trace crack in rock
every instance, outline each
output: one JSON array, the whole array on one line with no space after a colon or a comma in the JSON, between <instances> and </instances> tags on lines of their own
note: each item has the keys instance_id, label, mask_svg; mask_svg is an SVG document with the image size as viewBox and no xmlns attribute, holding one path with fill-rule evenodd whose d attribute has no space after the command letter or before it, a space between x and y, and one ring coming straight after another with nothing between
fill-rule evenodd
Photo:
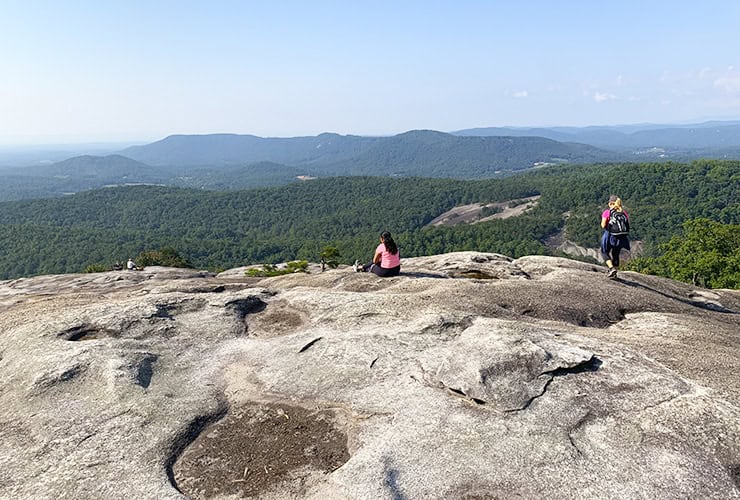
<instances>
[{"instance_id":1,"label":"crack in rock","mask_svg":"<svg viewBox=\"0 0 740 500\"><path fill-rule=\"evenodd\" d=\"M449 391L455 394L463 397L469 400L478 405L486 405L488 402L484 400L471 396L467 394L462 390L457 388L450 387L446 387Z\"/></svg>"},{"instance_id":2,"label":"crack in rock","mask_svg":"<svg viewBox=\"0 0 740 500\"><path fill-rule=\"evenodd\" d=\"M298 353L302 353L306 351L323 338L323 337L320 336L312 340L303 346L298 352Z\"/></svg>"},{"instance_id":3,"label":"crack in rock","mask_svg":"<svg viewBox=\"0 0 740 500\"><path fill-rule=\"evenodd\" d=\"M541 397L546 393L549 386L556 377L582 373L593 372L597 371L602 364L602 361L593 355L588 360L571 367L562 367L541 373L537 378L544 376L550 377L545 383L540 393L535 395L530 398L519 408L507 409L503 411L507 413L523 411L527 409L535 400Z\"/></svg>"},{"instance_id":4,"label":"crack in rock","mask_svg":"<svg viewBox=\"0 0 740 500\"><path fill-rule=\"evenodd\" d=\"M434 386L453 389L479 405L486 405L500 411L511 412L527 409L535 400L547 392L554 377L596 371L602 362L590 351L547 337L511 336L488 330L474 324L456 339L448 344L426 352L421 365L431 369L422 372L426 382Z\"/></svg>"}]
</instances>

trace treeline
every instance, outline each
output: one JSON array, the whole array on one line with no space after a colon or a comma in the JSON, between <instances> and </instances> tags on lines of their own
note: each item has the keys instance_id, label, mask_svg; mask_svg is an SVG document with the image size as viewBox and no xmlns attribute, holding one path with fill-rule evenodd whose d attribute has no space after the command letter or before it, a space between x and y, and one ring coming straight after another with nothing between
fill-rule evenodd
<instances>
[{"instance_id":1,"label":"treeline","mask_svg":"<svg viewBox=\"0 0 740 500\"><path fill-rule=\"evenodd\" d=\"M610 193L621 195L633 221L633 238L645 241L646 256L657 256L661 246L681 231L684 222L701 217L724 224L740 224L740 161L699 161L691 163L621 164L551 167L527 174L497 180L465 181L445 179L358 177L329 178L279 187L232 192L217 192L150 186L135 186L95 190L68 197L0 203L0 279L39 274L82 271L88 265L125 260L147 251L171 246L198 268L220 269L255 263L274 263L298 259L317 261L325 246L337 247L345 264L370 258L378 234L385 229L393 232L405 257L468 250L502 253L514 257L551 252L543 242L563 229L568 239L588 247L598 246L599 216ZM450 227L424 228L435 216L462 204L499 202L541 194L538 206L523 215L509 219Z\"/></svg>"}]
</instances>

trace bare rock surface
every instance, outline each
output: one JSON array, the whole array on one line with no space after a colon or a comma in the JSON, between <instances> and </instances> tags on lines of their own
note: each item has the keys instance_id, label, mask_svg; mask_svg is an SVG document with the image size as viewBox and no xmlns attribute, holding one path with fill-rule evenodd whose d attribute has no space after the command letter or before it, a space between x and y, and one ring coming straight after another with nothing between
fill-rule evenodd
<instances>
[{"instance_id":1,"label":"bare rock surface","mask_svg":"<svg viewBox=\"0 0 740 500\"><path fill-rule=\"evenodd\" d=\"M464 252L403 260L402 276L383 279L346 268L262 279L246 278L241 270L218 274L164 268L79 275L44 276L0 283L0 498L312 498L316 499L515 498L740 498L740 292L727 290L704 290L666 279L625 272L616 280L606 280L602 267L564 259L532 256L515 260L496 254Z\"/></svg>"}]
</instances>

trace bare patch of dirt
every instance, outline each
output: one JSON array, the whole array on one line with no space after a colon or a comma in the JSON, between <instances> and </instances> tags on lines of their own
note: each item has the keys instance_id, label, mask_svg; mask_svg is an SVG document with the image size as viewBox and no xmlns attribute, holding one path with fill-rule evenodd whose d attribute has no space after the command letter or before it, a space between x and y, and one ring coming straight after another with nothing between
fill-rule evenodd
<instances>
[{"instance_id":1,"label":"bare patch of dirt","mask_svg":"<svg viewBox=\"0 0 740 500\"><path fill-rule=\"evenodd\" d=\"M501 202L482 204L478 203L456 207L442 214L430 222L427 226L452 226L464 223L475 223L498 219L504 219L521 215L536 205L540 197L539 195L526 198ZM491 209L497 211L493 215L485 216L482 215L485 209Z\"/></svg>"},{"instance_id":2,"label":"bare patch of dirt","mask_svg":"<svg viewBox=\"0 0 740 500\"><path fill-rule=\"evenodd\" d=\"M290 334L296 331L307 322L306 314L294 308L288 303L284 301L276 301L271 303L265 310L252 316L249 321L249 329L250 335L267 338Z\"/></svg>"},{"instance_id":3,"label":"bare patch of dirt","mask_svg":"<svg viewBox=\"0 0 740 500\"><path fill-rule=\"evenodd\" d=\"M258 404L254 403L234 409L221 420L204 429L173 466L173 476L179 490L193 499L204 499L225 495L256 496L281 486L294 491L303 484L308 477L317 473L332 473L349 459L346 434L337 427L334 414L328 411L314 410L283 404Z\"/></svg>"}]
</instances>

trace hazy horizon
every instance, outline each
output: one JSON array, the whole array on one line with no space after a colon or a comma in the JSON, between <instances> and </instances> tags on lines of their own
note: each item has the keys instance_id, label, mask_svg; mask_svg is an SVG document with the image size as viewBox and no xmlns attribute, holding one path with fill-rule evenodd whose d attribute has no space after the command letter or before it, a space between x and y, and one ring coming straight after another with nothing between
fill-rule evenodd
<instances>
[{"instance_id":1,"label":"hazy horizon","mask_svg":"<svg viewBox=\"0 0 740 500\"><path fill-rule=\"evenodd\" d=\"M60 150L58 151L83 149L112 151L135 145L144 145L153 143L175 135L248 135L265 138L280 138L311 137L326 133L336 134L344 136L389 137L414 130L435 130L428 128L406 130L389 134L360 134L344 133L333 131L324 131L316 134L296 136L285 135L261 136L256 134L228 132L206 132L189 134L185 133L178 133L168 134L157 138L121 141L89 141L53 143L24 143L8 144L0 143L0 150L5 152L14 151L22 152L27 151ZM692 125L699 125L712 122L740 123L740 119L726 118L679 121L671 123L648 123L594 124L581 126L563 125L537 125L525 126L491 125L467 127L455 130L436 130L445 133L452 133L464 130L495 128L521 129L538 128L548 129L553 128L571 128L580 129L592 127L596 128L643 127L674 127Z\"/></svg>"},{"instance_id":2,"label":"hazy horizon","mask_svg":"<svg viewBox=\"0 0 740 500\"><path fill-rule=\"evenodd\" d=\"M485 127L568 127L695 123L740 119L739 3L727 0L652 2L629 0L595 9L590 1L560 3L535 0L522 5L482 1L444 2L377 2L357 5L334 1L264 3L227 1L192 4L171 1L106 4L85 0L70 2L6 0L0 7L0 22L3 77L0 81L0 146L35 146L112 143L143 144L176 134L234 133L270 137L314 136L327 131L345 135L386 136L419 129L449 131Z\"/></svg>"},{"instance_id":3,"label":"hazy horizon","mask_svg":"<svg viewBox=\"0 0 740 500\"><path fill-rule=\"evenodd\" d=\"M283 138L304 137L306 136L258 136L257 134L226 132L205 132L192 134L168 134L164 136L151 139L147 139L123 141L104 141L90 142L86 141L58 143L28 143L6 144L0 143L0 151L16 151L53 150L66 150L91 149L108 150L123 149L130 146L150 144L174 135L251 135L266 138ZM467 127L456 130L438 130L439 132L452 133L461 130L491 128L506 128L517 129L540 128L572 128L607 127L666 126L699 125L703 123L718 121L723 122L740 122L740 119L729 119L710 119L683 121L672 123L646 123L598 124L581 126L557 125L511 126L504 125L482 126ZM388 137L412 131L408 130L390 134L356 134L326 131L310 135L315 136L324 133L332 133L340 135L349 135L371 137ZM435 130L427 128L414 130Z\"/></svg>"}]
</instances>

